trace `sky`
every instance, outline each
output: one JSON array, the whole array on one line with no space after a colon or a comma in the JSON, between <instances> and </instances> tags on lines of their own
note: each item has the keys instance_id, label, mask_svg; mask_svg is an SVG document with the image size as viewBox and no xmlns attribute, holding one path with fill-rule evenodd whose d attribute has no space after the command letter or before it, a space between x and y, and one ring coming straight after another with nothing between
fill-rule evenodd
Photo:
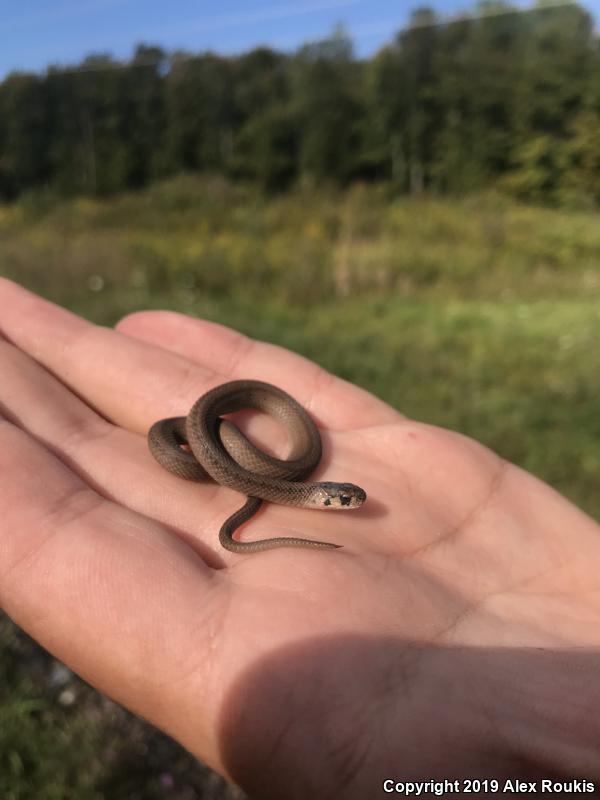
<instances>
[{"instance_id":1,"label":"sky","mask_svg":"<svg viewBox=\"0 0 600 800\"><path fill-rule=\"evenodd\" d=\"M240 53L259 45L268 45L276 49L289 51L308 41L313 41L328 35L337 24L342 23L354 41L356 54L367 57L392 38L394 33L406 23L412 9L420 5L429 5L445 16L473 7L475 3L468 0L288 0L221 0L217 3L197 0L0 0L0 79L13 70L40 71L49 65L72 66L91 53L109 53L120 59L129 58L137 43L157 44L168 50L183 49L195 52L209 50L224 54ZM588 0L582 4L600 21L600 0ZM515 5L526 7L529 3L516 0Z\"/></svg>"}]
</instances>

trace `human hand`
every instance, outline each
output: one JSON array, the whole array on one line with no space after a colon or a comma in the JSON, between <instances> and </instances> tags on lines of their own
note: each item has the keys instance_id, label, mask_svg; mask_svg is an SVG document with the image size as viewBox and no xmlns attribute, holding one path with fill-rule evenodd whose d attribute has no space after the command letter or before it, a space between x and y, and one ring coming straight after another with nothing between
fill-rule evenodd
<instances>
[{"instance_id":1,"label":"human hand","mask_svg":"<svg viewBox=\"0 0 600 800\"><path fill-rule=\"evenodd\" d=\"M99 328L5 280L0 280L0 410L5 420L0 423L0 604L19 625L94 686L166 731L204 761L260 797L366 797L378 792L384 779L564 772L600 778L596 755L600 738L595 710L598 680L600 530L597 524L546 485L462 435L408 420L381 401L282 348L252 341L224 327L166 312L147 312L124 318L115 331ZM191 484L166 473L150 456L144 436L157 418L184 414L207 388L242 376L280 385L308 409L323 433L324 458L314 478L355 483L365 488L369 500L360 510L339 514L268 505L242 531L243 539L301 535L345 545L337 551L273 550L245 557L224 551L217 542L220 524L244 499L235 492L210 484ZM269 417L241 415L243 429L283 456L285 435Z\"/></svg>"}]
</instances>

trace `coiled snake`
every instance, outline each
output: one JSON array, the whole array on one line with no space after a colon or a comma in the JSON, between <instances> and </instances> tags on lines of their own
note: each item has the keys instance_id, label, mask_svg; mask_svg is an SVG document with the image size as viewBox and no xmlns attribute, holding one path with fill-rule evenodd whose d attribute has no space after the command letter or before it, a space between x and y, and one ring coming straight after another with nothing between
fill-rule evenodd
<instances>
[{"instance_id":1,"label":"coiled snake","mask_svg":"<svg viewBox=\"0 0 600 800\"><path fill-rule=\"evenodd\" d=\"M211 478L219 484L238 490L248 496L246 503L223 523L218 537L222 546L236 553L251 553L282 546L296 546L329 549L341 547L332 543L294 537L277 537L260 541L240 542L233 538L234 531L257 511L263 500L286 505L315 508L324 510L357 508L366 500L366 492L355 484L324 482L303 482L320 461L322 450L320 435L311 417L289 394L270 384L253 380L237 380L216 387L198 399L186 417L176 417L158 421L149 429L148 442L151 453L163 467L182 478L199 481ZM221 415L237 411L246 408L260 409L279 420L287 430L292 445L287 459L281 460L268 455L253 445L230 421L221 419Z\"/></svg>"}]
</instances>

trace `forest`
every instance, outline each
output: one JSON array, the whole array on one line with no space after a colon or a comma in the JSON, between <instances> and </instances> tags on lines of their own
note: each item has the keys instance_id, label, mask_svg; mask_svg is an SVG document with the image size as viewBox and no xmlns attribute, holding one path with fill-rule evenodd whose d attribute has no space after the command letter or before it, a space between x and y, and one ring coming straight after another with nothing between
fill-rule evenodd
<instances>
[{"instance_id":1,"label":"forest","mask_svg":"<svg viewBox=\"0 0 600 800\"><path fill-rule=\"evenodd\" d=\"M11 73L0 84L0 199L10 201L33 191L46 190L54 196L107 196L183 173L216 173L232 180L250 181L268 191L280 191L295 185L349 184L355 182L387 182L400 194L463 194L493 187L527 202L593 208L600 200L600 38L590 14L579 5L539 3L525 12L507 3L486 0L455 19L441 19L428 7L413 11L409 24L371 58L356 58L351 40L341 26L324 40L307 44L291 54L261 47L233 58L210 53L167 52L160 47L141 43L126 64L107 54L91 54L75 67L50 66L43 74Z\"/></svg>"}]
</instances>

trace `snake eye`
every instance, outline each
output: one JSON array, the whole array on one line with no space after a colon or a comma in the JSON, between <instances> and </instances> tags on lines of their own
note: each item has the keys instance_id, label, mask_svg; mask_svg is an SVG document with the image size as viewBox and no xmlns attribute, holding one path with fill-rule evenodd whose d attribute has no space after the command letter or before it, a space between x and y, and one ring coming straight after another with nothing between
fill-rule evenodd
<instances>
[{"instance_id":1,"label":"snake eye","mask_svg":"<svg viewBox=\"0 0 600 800\"><path fill-rule=\"evenodd\" d=\"M331 482L324 482L320 484L321 490L319 503L317 507L321 508L336 509L352 509L360 506L366 498L365 492L359 487L352 484L339 484Z\"/></svg>"}]
</instances>

